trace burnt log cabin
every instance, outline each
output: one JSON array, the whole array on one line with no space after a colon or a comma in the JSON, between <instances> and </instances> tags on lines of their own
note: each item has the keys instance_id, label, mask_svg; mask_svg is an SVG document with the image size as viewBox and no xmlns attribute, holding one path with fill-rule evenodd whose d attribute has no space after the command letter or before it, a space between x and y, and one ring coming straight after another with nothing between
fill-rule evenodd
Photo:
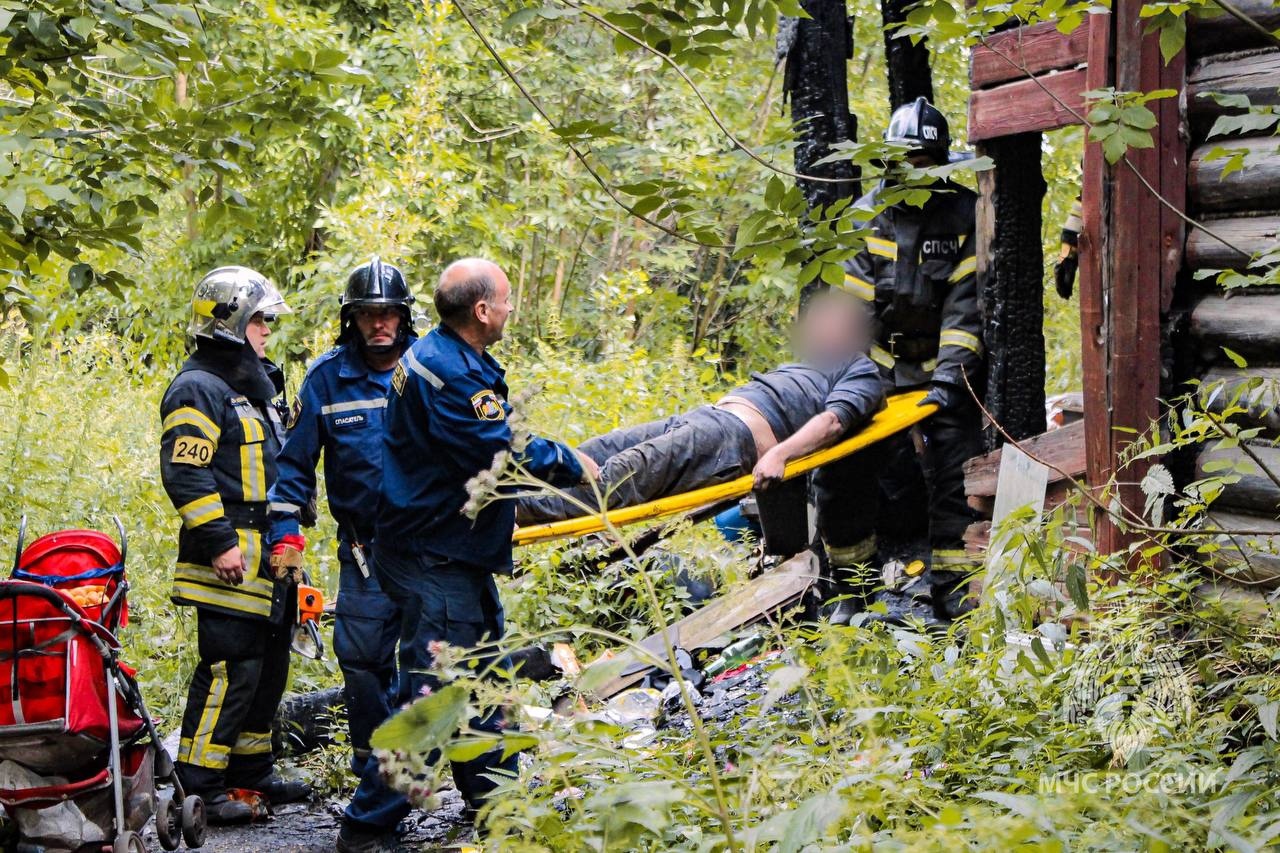
<instances>
[{"instance_id":1,"label":"burnt log cabin","mask_svg":"<svg viewBox=\"0 0 1280 853\"><path fill-rule=\"evenodd\" d=\"M1164 461L1183 482L1237 462L1241 476L1214 503L1210 522L1224 530L1256 531L1244 536L1223 534L1210 558L1217 580L1263 592L1280 584L1280 289L1252 287L1228 290L1210 270L1260 270L1260 259L1280 249L1280 139L1272 125L1213 133L1218 117L1242 112L1239 95L1254 105L1280 106L1280 45L1265 32L1280 29L1280 4L1270 0L1237 0L1232 7L1254 23L1226 14L1189 21L1185 50L1165 62L1155 33L1146 33L1140 2L1115 0L1111 13L1090 15L1073 33L1061 34L1052 23L1002 29L971 50L969 140L996 165L979 177L979 266L991 361L986 404L1017 440L1095 489L1117 480L1119 497L1131 508L1145 505L1138 485L1151 461L1124 463L1133 437L1170 415L1166 403L1195 388L1212 407L1239 398L1248 412L1235 417L1240 426L1262 429L1246 448L1199 448ZM1043 383L1041 197L1045 187L1038 177L1041 133L1081 122L1088 110L1084 92L1107 88L1125 91L1177 90L1179 96L1149 103L1158 120L1151 149L1131 149L1125 162L1109 165L1096 144L1086 145L1082 191L1084 228L1080 238L1080 287L1084 422L1036 437ZM968 464L971 505L990 510L999 458L998 437L993 452ZM1092 530L1099 552L1118 552L1135 540L1099 513ZM1070 492L1060 481L1050 486L1050 503ZM974 547L982 547L984 532L975 528Z\"/></svg>"}]
</instances>

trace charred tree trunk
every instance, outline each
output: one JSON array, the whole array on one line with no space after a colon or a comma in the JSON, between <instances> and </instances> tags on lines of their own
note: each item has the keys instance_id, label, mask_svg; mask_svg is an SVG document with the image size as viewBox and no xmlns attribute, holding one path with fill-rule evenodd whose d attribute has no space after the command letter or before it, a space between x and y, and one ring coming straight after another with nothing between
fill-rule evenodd
<instances>
[{"instance_id":1,"label":"charred tree trunk","mask_svg":"<svg viewBox=\"0 0 1280 853\"><path fill-rule=\"evenodd\" d=\"M1043 331L1043 290L1042 201L1046 188L1041 169L1041 133L1025 133L988 141L985 151L994 161L993 213L995 222L983 290L986 347L990 356L986 400L993 417L1017 440L1043 433L1045 426L1045 347ZM1001 442L992 435L992 447Z\"/></svg>"},{"instance_id":2,"label":"charred tree trunk","mask_svg":"<svg viewBox=\"0 0 1280 853\"><path fill-rule=\"evenodd\" d=\"M932 103L934 99L931 73L929 47L925 38L915 43L910 38L898 36L899 26L905 22L907 10L914 4L914 0L881 0L882 19L891 108L895 109L922 96Z\"/></svg>"},{"instance_id":3,"label":"charred tree trunk","mask_svg":"<svg viewBox=\"0 0 1280 853\"><path fill-rule=\"evenodd\" d=\"M852 55L852 23L848 16L844 0L803 0L802 6L810 17L805 19L785 19L778 31L778 58L785 60L784 94L790 98L792 119L797 137L794 159L796 171L802 174L838 179L839 183L803 180L798 181L811 210L821 209L841 199L860 195L860 172L851 162L843 161L814 165L832 152L831 146L836 143L856 140L857 122L848 105L847 64Z\"/></svg>"}]
</instances>

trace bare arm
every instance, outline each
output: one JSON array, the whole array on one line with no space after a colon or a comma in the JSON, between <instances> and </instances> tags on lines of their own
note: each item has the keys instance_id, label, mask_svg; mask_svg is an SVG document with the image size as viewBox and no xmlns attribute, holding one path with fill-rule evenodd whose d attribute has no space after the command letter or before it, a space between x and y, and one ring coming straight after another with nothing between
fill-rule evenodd
<instances>
[{"instance_id":1,"label":"bare arm","mask_svg":"<svg viewBox=\"0 0 1280 853\"><path fill-rule=\"evenodd\" d=\"M834 412L827 410L813 417L794 434L765 453L754 468L754 487L758 489L767 488L781 481L787 462L833 445L846 431L839 418Z\"/></svg>"}]
</instances>

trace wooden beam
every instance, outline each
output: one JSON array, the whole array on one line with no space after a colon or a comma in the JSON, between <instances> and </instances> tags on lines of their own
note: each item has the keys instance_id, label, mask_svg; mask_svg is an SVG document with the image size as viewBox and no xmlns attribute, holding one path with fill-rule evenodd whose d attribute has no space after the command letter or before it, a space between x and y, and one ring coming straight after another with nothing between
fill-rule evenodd
<instances>
[{"instance_id":1,"label":"wooden beam","mask_svg":"<svg viewBox=\"0 0 1280 853\"><path fill-rule=\"evenodd\" d=\"M1191 334L1202 342L1204 350L1202 357L1218 360L1226 360L1220 348L1225 347L1247 357L1266 360L1273 359L1280 348L1280 294L1251 294L1245 293L1228 298L1218 294L1209 295L1199 301L1192 310L1190 326Z\"/></svg>"},{"instance_id":2,"label":"wooden beam","mask_svg":"<svg viewBox=\"0 0 1280 853\"><path fill-rule=\"evenodd\" d=\"M1019 442L1019 447L1035 458L1062 469L1072 478L1083 476L1086 470L1084 449L1085 425L1082 420ZM1002 450L998 449L982 456L971 459L964 464L966 494L972 496L994 497L996 491ZM1056 483L1064 479L1058 472L1051 469L1049 483Z\"/></svg>"},{"instance_id":3,"label":"wooden beam","mask_svg":"<svg viewBox=\"0 0 1280 853\"><path fill-rule=\"evenodd\" d=\"M1086 69L1075 69L1004 84L991 89L975 91L970 97L968 139L972 143L1020 133L1050 130L1080 123L1085 108L1083 94L1088 89Z\"/></svg>"},{"instance_id":4,"label":"wooden beam","mask_svg":"<svg viewBox=\"0 0 1280 853\"><path fill-rule=\"evenodd\" d=\"M1187 106L1193 140L1204 141L1218 116L1226 114L1238 115L1245 113L1244 109L1223 107L1207 94L1212 93L1247 96L1252 106L1280 106L1280 48L1243 55L1218 55L1207 57L1198 62L1188 75ZM1271 134L1271 128L1262 133Z\"/></svg>"},{"instance_id":5,"label":"wooden beam","mask_svg":"<svg viewBox=\"0 0 1280 853\"><path fill-rule=\"evenodd\" d=\"M797 602L818 579L819 566L817 557L811 551L805 551L723 596L711 601L698 610L671 625L669 635L673 644L691 653L706 647L722 635L757 621L767 615ZM653 658L664 661L666 657L662 632L656 632L638 643L647 655L631 650L621 652L614 660L626 660L623 670L596 693L598 698L606 699L638 683L655 668L648 662Z\"/></svg>"},{"instance_id":6,"label":"wooden beam","mask_svg":"<svg viewBox=\"0 0 1280 853\"><path fill-rule=\"evenodd\" d=\"M1273 136L1268 138L1240 139L1206 143L1193 151L1189 167L1189 180L1192 211L1196 213L1273 210L1280 206L1280 140ZM1245 167L1224 175L1229 159L1208 157L1216 149L1243 154Z\"/></svg>"},{"instance_id":7,"label":"wooden beam","mask_svg":"<svg viewBox=\"0 0 1280 853\"><path fill-rule=\"evenodd\" d=\"M1280 247L1280 216L1268 215L1213 220L1209 223L1214 233L1221 236L1229 245L1199 229L1189 229L1186 246L1187 264L1190 269L1245 269L1255 255Z\"/></svg>"},{"instance_id":8,"label":"wooden beam","mask_svg":"<svg viewBox=\"0 0 1280 853\"><path fill-rule=\"evenodd\" d=\"M1255 514L1274 521L1280 504L1280 488L1272 478L1280 476L1280 449L1267 443L1255 443L1248 448L1261 462L1261 466L1239 447L1204 450L1196 459L1196 476L1200 478L1233 474L1240 478L1237 482L1225 484L1221 494L1212 506L1217 509L1230 508ZM1213 462L1231 467L1214 469Z\"/></svg>"},{"instance_id":9,"label":"wooden beam","mask_svg":"<svg viewBox=\"0 0 1280 853\"><path fill-rule=\"evenodd\" d=\"M1188 26L1187 47L1192 56L1200 57L1208 54L1270 46L1271 42L1247 24L1224 12L1220 12L1212 17L1187 16ZM1266 30L1273 31L1280 27L1280 6L1273 0L1233 0L1232 5L1244 15L1258 23ZM1213 4L1204 7L1207 12Z\"/></svg>"},{"instance_id":10,"label":"wooden beam","mask_svg":"<svg viewBox=\"0 0 1280 853\"><path fill-rule=\"evenodd\" d=\"M1152 102L1157 121L1152 149L1129 149L1124 161L1107 165L1095 143L1086 147L1085 206L1081 300L1085 342L1083 352L1089 485L1101 487L1117 474L1116 496L1130 509L1140 510L1144 500L1138 484L1151 462L1138 460L1119 470L1119 463L1137 434L1148 433L1160 415L1161 375L1160 346L1162 313L1168 310L1182 259L1183 221L1160 200L1180 211L1185 204L1186 141L1181 137L1177 98ZM1110 44L1105 51L1092 39L1089 61L1090 87L1144 92L1165 88L1183 90L1185 67L1182 54L1164 64L1155 34L1146 33L1141 0L1117 0L1110 16ZM1101 517L1097 537L1100 552L1123 551L1137 539Z\"/></svg>"},{"instance_id":11,"label":"wooden beam","mask_svg":"<svg viewBox=\"0 0 1280 853\"><path fill-rule=\"evenodd\" d=\"M970 57L970 86L975 90L1049 71L1073 69L1087 61L1088 30L1094 16L1085 16L1084 22L1069 33L1061 33L1054 22L1048 22L995 33L973 48Z\"/></svg>"}]
</instances>

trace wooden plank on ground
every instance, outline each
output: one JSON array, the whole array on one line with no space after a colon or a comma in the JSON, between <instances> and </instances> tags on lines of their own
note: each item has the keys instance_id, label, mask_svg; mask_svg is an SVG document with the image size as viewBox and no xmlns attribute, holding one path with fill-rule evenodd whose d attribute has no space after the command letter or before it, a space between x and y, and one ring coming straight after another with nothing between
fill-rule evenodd
<instances>
[{"instance_id":1,"label":"wooden plank on ground","mask_svg":"<svg viewBox=\"0 0 1280 853\"><path fill-rule=\"evenodd\" d=\"M974 92L970 98L968 138L971 143L1019 133L1051 130L1079 123L1085 111L1083 92L1087 91L1086 69L1081 69L1048 74Z\"/></svg>"},{"instance_id":2,"label":"wooden plank on ground","mask_svg":"<svg viewBox=\"0 0 1280 853\"><path fill-rule=\"evenodd\" d=\"M973 48L970 57L970 87L975 90L1026 77L1028 73L1035 75L1054 70L1068 70L1084 64L1087 59L1088 32L1093 16L1089 15L1075 30L1067 34L1061 33L1053 21L995 33Z\"/></svg>"},{"instance_id":3,"label":"wooden plank on ground","mask_svg":"<svg viewBox=\"0 0 1280 853\"><path fill-rule=\"evenodd\" d=\"M1051 465L1061 468L1072 477L1079 477L1085 473L1085 421L1077 421L1057 429L1053 430L1018 443L1024 452ZM968 460L964 465L966 494L972 496L991 497L996 494L1001 458L1001 448L984 455ZM1051 470L1049 482L1055 483L1065 479L1056 471Z\"/></svg>"},{"instance_id":4,"label":"wooden plank on ground","mask_svg":"<svg viewBox=\"0 0 1280 853\"><path fill-rule=\"evenodd\" d=\"M816 556L810 551L805 551L738 588L709 602L701 608L670 626L669 630L672 644L691 652L704 648L724 634L753 623L763 617L798 601L818 578L819 563ZM661 632L656 632L638 643L646 654L628 648L613 659L631 662L596 694L598 698L606 699L638 683L655 668L649 663L653 658L664 660L666 655Z\"/></svg>"}]
</instances>

